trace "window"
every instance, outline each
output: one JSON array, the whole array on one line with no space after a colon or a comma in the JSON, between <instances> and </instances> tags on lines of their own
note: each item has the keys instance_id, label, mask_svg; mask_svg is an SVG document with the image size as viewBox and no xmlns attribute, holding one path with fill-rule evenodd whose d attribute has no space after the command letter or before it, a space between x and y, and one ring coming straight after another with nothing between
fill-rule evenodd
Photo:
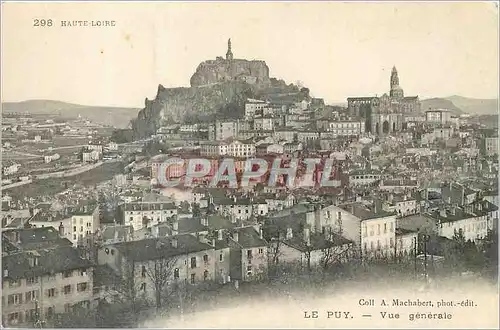
<instances>
[{"instance_id":1,"label":"window","mask_svg":"<svg viewBox=\"0 0 500 330\"><path fill-rule=\"evenodd\" d=\"M9 281L9 287L12 288L21 286L21 280L13 280Z\"/></svg>"},{"instance_id":2,"label":"window","mask_svg":"<svg viewBox=\"0 0 500 330\"><path fill-rule=\"evenodd\" d=\"M180 274L179 273L179 268L175 268L174 271L174 279L178 279Z\"/></svg>"},{"instance_id":3,"label":"window","mask_svg":"<svg viewBox=\"0 0 500 330\"><path fill-rule=\"evenodd\" d=\"M206 271L205 269L203 277L203 278L205 282L208 278L209 273L207 269Z\"/></svg>"},{"instance_id":4,"label":"window","mask_svg":"<svg viewBox=\"0 0 500 330\"><path fill-rule=\"evenodd\" d=\"M77 239L77 235L75 233L73 236L74 241L75 240Z\"/></svg>"},{"instance_id":5,"label":"window","mask_svg":"<svg viewBox=\"0 0 500 330\"><path fill-rule=\"evenodd\" d=\"M34 309L30 309L25 312L25 318L26 322L34 322L36 319L36 312L38 312Z\"/></svg>"},{"instance_id":6,"label":"window","mask_svg":"<svg viewBox=\"0 0 500 330\"><path fill-rule=\"evenodd\" d=\"M65 313L70 313L72 311L71 304L67 303L68 304L64 304L64 309Z\"/></svg>"},{"instance_id":7,"label":"window","mask_svg":"<svg viewBox=\"0 0 500 330\"><path fill-rule=\"evenodd\" d=\"M55 297L56 293L55 288L52 288L47 290L47 295L50 299L50 297Z\"/></svg>"},{"instance_id":8,"label":"window","mask_svg":"<svg viewBox=\"0 0 500 330\"><path fill-rule=\"evenodd\" d=\"M192 257L191 260L191 268L195 268L197 267L196 258L197 257Z\"/></svg>"},{"instance_id":9,"label":"window","mask_svg":"<svg viewBox=\"0 0 500 330\"><path fill-rule=\"evenodd\" d=\"M87 227L91 227L91 223L89 221L87 224Z\"/></svg>"},{"instance_id":10,"label":"window","mask_svg":"<svg viewBox=\"0 0 500 330\"><path fill-rule=\"evenodd\" d=\"M73 231L76 232L77 231L77 227L75 226L73 226Z\"/></svg>"},{"instance_id":11,"label":"window","mask_svg":"<svg viewBox=\"0 0 500 330\"><path fill-rule=\"evenodd\" d=\"M203 260L206 265L208 262L208 256L206 253L203 257Z\"/></svg>"},{"instance_id":12,"label":"window","mask_svg":"<svg viewBox=\"0 0 500 330\"><path fill-rule=\"evenodd\" d=\"M247 250L247 257L248 259L252 259L252 250Z\"/></svg>"},{"instance_id":13,"label":"window","mask_svg":"<svg viewBox=\"0 0 500 330\"><path fill-rule=\"evenodd\" d=\"M13 294L8 296L8 305L14 305L21 304L22 302L22 294Z\"/></svg>"},{"instance_id":14,"label":"window","mask_svg":"<svg viewBox=\"0 0 500 330\"><path fill-rule=\"evenodd\" d=\"M37 299L37 291L35 290L31 291L26 292L25 297L25 302L28 302L33 301Z\"/></svg>"},{"instance_id":15,"label":"window","mask_svg":"<svg viewBox=\"0 0 500 330\"><path fill-rule=\"evenodd\" d=\"M377 224L377 235L380 235L381 230L380 229L380 224Z\"/></svg>"},{"instance_id":16,"label":"window","mask_svg":"<svg viewBox=\"0 0 500 330\"><path fill-rule=\"evenodd\" d=\"M87 291L88 286L86 282L81 282L83 283L78 283L77 286L77 290L78 292L82 292Z\"/></svg>"},{"instance_id":17,"label":"window","mask_svg":"<svg viewBox=\"0 0 500 330\"><path fill-rule=\"evenodd\" d=\"M63 274L63 278L67 278L72 276L73 275L73 271L71 270L67 270L69 271L64 271Z\"/></svg>"},{"instance_id":18,"label":"window","mask_svg":"<svg viewBox=\"0 0 500 330\"><path fill-rule=\"evenodd\" d=\"M392 238L390 238L390 246L391 248L394 247L394 239Z\"/></svg>"},{"instance_id":19,"label":"window","mask_svg":"<svg viewBox=\"0 0 500 330\"><path fill-rule=\"evenodd\" d=\"M190 278L190 282L191 284L195 284L195 274L193 274L195 273L191 274Z\"/></svg>"},{"instance_id":20,"label":"window","mask_svg":"<svg viewBox=\"0 0 500 330\"><path fill-rule=\"evenodd\" d=\"M251 276L252 274L252 266L247 266L247 276Z\"/></svg>"},{"instance_id":21,"label":"window","mask_svg":"<svg viewBox=\"0 0 500 330\"><path fill-rule=\"evenodd\" d=\"M221 263L223 260L223 253L221 252L219 256L219 259Z\"/></svg>"},{"instance_id":22,"label":"window","mask_svg":"<svg viewBox=\"0 0 500 330\"><path fill-rule=\"evenodd\" d=\"M21 318L19 313L17 312L16 312L8 315L8 322L11 324L17 324L20 320Z\"/></svg>"},{"instance_id":23,"label":"window","mask_svg":"<svg viewBox=\"0 0 500 330\"><path fill-rule=\"evenodd\" d=\"M374 234L373 226L370 226L370 236L373 236Z\"/></svg>"},{"instance_id":24,"label":"window","mask_svg":"<svg viewBox=\"0 0 500 330\"><path fill-rule=\"evenodd\" d=\"M387 223L384 223L384 233L387 233Z\"/></svg>"},{"instance_id":25,"label":"window","mask_svg":"<svg viewBox=\"0 0 500 330\"><path fill-rule=\"evenodd\" d=\"M85 227L81 226L80 228L80 232L81 232L85 231L82 229Z\"/></svg>"},{"instance_id":26,"label":"window","mask_svg":"<svg viewBox=\"0 0 500 330\"><path fill-rule=\"evenodd\" d=\"M65 295L70 294L72 290L71 285L67 285L63 287L63 291Z\"/></svg>"},{"instance_id":27,"label":"window","mask_svg":"<svg viewBox=\"0 0 500 330\"><path fill-rule=\"evenodd\" d=\"M143 265L141 271L141 275L143 278L146 277L146 266Z\"/></svg>"},{"instance_id":28,"label":"window","mask_svg":"<svg viewBox=\"0 0 500 330\"><path fill-rule=\"evenodd\" d=\"M393 232L394 230L394 224L392 221L390 224L390 231Z\"/></svg>"},{"instance_id":29,"label":"window","mask_svg":"<svg viewBox=\"0 0 500 330\"><path fill-rule=\"evenodd\" d=\"M141 283L140 290L144 292L146 291L146 283Z\"/></svg>"},{"instance_id":30,"label":"window","mask_svg":"<svg viewBox=\"0 0 500 330\"><path fill-rule=\"evenodd\" d=\"M259 254L263 254L263 248L259 248L258 252L259 250Z\"/></svg>"},{"instance_id":31,"label":"window","mask_svg":"<svg viewBox=\"0 0 500 330\"><path fill-rule=\"evenodd\" d=\"M27 285L32 285L38 283L38 277L29 277L26 279Z\"/></svg>"}]
</instances>

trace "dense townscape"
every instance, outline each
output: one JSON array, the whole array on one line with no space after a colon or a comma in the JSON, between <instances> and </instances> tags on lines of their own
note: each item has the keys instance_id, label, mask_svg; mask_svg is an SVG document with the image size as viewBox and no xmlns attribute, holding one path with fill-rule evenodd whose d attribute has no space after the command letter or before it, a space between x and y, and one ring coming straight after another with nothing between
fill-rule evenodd
<instances>
[{"instance_id":1,"label":"dense townscape","mask_svg":"<svg viewBox=\"0 0 500 330\"><path fill-rule=\"evenodd\" d=\"M498 182L498 131L480 124L471 115L458 114L449 109L424 109L418 96L405 96L396 66L388 77L388 94L348 97L346 106L325 104L323 98L311 97L308 88L294 85L286 93L274 90L262 64L234 59L230 39L226 56L206 63L192 79L193 89L217 83L268 86L261 98L247 98L233 110L207 120L172 120L167 108L160 109L153 134L130 141L117 139L111 128L83 118L55 118L27 113L2 113L2 326L11 327L137 327L148 313L188 313L215 297L241 294L250 287L258 291L293 283L363 280L363 276L385 276L389 273L430 284L437 277L476 276L497 281ZM238 181L236 187L226 182L210 183L222 161L232 159ZM295 175L281 175L275 185L268 185L271 165L278 160L284 166L292 160L299 160ZM243 184L242 173L253 158L271 164L265 173ZM192 159L203 159L210 164L210 170L195 179L195 185L184 184ZM306 172L306 159L319 159L310 172ZM163 180L180 180L176 187L164 187ZM175 157L183 162L164 167L165 161ZM198 74L205 69L224 74L210 76ZM326 162L332 165L329 173L324 172ZM327 175L330 185L320 184Z\"/></svg>"}]
</instances>

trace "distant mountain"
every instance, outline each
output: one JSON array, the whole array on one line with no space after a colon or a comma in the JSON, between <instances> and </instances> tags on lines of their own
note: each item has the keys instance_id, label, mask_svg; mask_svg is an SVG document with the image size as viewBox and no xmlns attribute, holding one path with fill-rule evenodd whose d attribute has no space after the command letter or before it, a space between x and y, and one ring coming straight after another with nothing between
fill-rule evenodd
<instances>
[{"instance_id":1,"label":"distant mountain","mask_svg":"<svg viewBox=\"0 0 500 330\"><path fill-rule=\"evenodd\" d=\"M134 108L117 107L95 106L88 106L75 104L52 100L29 100L20 102L6 102L2 103L2 112L10 112L23 113L56 115L67 118L77 118L79 114L84 118L91 120L93 122L116 127L121 128L127 127L132 119L136 117L140 109Z\"/></svg>"},{"instance_id":2,"label":"distant mountain","mask_svg":"<svg viewBox=\"0 0 500 330\"><path fill-rule=\"evenodd\" d=\"M421 110L424 112L430 109L446 109L450 110L453 114L458 115L462 114L465 112L463 110L458 107L451 101L447 99L443 98L430 98L432 99L427 99L421 100Z\"/></svg>"},{"instance_id":3,"label":"distant mountain","mask_svg":"<svg viewBox=\"0 0 500 330\"><path fill-rule=\"evenodd\" d=\"M477 115L498 114L498 99L482 99L468 98L460 96L455 95L445 98L450 101L464 112L470 114Z\"/></svg>"}]
</instances>

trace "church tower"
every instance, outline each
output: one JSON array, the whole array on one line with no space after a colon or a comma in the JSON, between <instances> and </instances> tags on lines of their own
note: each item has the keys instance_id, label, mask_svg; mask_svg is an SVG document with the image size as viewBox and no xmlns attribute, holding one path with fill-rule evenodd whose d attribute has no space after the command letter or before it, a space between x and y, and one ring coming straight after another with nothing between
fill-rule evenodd
<instances>
[{"instance_id":1,"label":"church tower","mask_svg":"<svg viewBox=\"0 0 500 330\"><path fill-rule=\"evenodd\" d=\"M395 66L392 69L390 81L390 97L396 98L400 98L404 97L404 93L402 88L399 85L399 79L397 70Z\"/></svg>"},{"instance_id":2,"label":"church tower","mask_svg":"<svg viewBox=\"0 0 500 330\"><path fill-rule=\"evenodd\" d=\"M226 60L232 60L233 58L233 54L231 48L231 40L229 37L228 42L228 47L226 55Z\"/></svg>"}]
</instances>

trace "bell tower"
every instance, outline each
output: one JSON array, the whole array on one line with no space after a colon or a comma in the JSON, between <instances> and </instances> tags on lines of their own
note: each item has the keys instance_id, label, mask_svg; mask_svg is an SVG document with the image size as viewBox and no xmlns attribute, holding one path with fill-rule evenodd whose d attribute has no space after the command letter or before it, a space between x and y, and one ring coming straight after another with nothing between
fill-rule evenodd
<instances>
[{"instance_id":1,"label":"bell tower","mask_svg":"<svg viewBox=\"0 0 500 330\"><path fill-rule=\"evenodd\" d=\"M399 85L399 79L397 70L395 66L392 69L390 80L390 97L396 98L400 98L404 97L404 93L402 88Z\"/></svg>"},{"instance_id":2,"label":"bell tower","mask_svg":"<svg viewBox=\"0 0 500 330\"><path fill-rule=\"evenodd\" d=\"M228 42L228 46L226 56L226 60L231 60L233 59L233 55L231 47L231 40L229 37Z\"/></svg>"}]
</instances>

